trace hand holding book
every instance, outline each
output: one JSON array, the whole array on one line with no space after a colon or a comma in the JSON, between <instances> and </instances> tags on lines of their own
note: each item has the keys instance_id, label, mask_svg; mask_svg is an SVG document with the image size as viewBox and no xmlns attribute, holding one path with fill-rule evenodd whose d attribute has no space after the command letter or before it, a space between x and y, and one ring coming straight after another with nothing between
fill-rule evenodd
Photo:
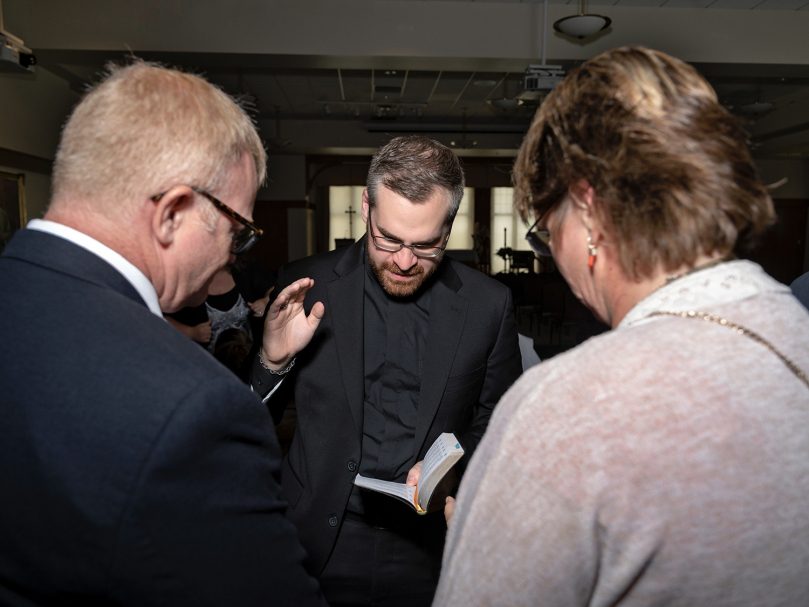
<instances>
[{"instance_id":1,"label":"hand holding book","mask_svg":"<svg viewBox=\"0 0 809 607\"><path fill-rule=\"evenodd\" d=\"M464 452L456 438L452 433L443 433L436 440L426 454L421 466L421 471L417 486L364 477L358 474L354 481L357 486L382 493L399 499L410 505L419 514L426 514L432 496L439 483L447 473L462 456Z\"/></svg>"}]
</instances>

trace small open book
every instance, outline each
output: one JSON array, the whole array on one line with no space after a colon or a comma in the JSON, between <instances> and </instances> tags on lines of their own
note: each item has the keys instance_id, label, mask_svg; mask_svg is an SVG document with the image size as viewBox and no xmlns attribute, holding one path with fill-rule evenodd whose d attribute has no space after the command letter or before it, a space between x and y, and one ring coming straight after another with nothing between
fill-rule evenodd
<instances>
[{"instance_id":1,"label":"small open book","mask_svg":"<svg viewBox=\"0 0 809 607\"><path fill-rule=\"evenodd\" d=\"M428 505L435 489L444 476L463 455L464 451L453 433L442 433L436 440L427 452L423 461L421 474L419 482L415 487L400 483L369 478L357 475L354 481L355 485L400 499L411 506L419 514L426 514Z\"/></svg>"}]
</instances>

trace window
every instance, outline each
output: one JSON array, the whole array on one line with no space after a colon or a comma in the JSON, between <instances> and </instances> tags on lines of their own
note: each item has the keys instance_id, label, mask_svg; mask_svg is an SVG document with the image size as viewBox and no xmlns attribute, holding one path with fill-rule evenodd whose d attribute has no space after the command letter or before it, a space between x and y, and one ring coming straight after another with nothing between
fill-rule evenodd
<instances>
[{"instance_id":1,"label":"window","mask_svg":"<svg viewBox=\"0 0 809 607\"><path fill-rule=\"evenodd\" d=\"M513 187L494 187L492 191L491 244L491 273L503 272L507 269L505 259L495 254L502 248L510 248L514 250L530 250L530 247L524 237L527 227L514 209L513 202Z\"/></svg>"},{"instance_id":2,"label":"window","mask_svg":"<svg viewBox=\"0 0 809 607\"><path fill-rule=\"evenodd\" d=\"M362 219L361 212L363 186L331 186L329 190L329 250L336 249L336 239L350 239L357 240L365 231L365 225Z\"/></svg>"},{"instance_id":3,"label":"window","mask_svg":"<svg viewBox=\"0 0 809 607\"><path fill-rule=\"evenodd\" d=\"M473 244L472 235L474 219L474 188L465 188L463 197L454 221L447 247L449 249L472 249Z\"/></svg>"}]
</instances>

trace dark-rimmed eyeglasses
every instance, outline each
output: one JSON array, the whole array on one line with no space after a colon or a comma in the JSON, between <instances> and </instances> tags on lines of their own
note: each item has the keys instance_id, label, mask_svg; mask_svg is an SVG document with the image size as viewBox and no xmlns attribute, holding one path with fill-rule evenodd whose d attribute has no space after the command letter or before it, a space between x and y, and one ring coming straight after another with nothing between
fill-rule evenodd
<instances>
[{"instance_id":1,"label":"dark-rimmed eyeglasses","mask_svg":"<svg viewBox=\"0 0 809 607\"><path fill-rule=\"evenodd\" d=\"M547 229L539 228L540 219L537 219L530 227L525 235L525 239L536 256L541 257L552 257L552 252L550 246L550 234Z\"/></svg>"},{"instance_id":2,"label":"dark-rimmed eyeglasses","mask_svg":"<svg viewBox=\"0 0 809 607\"><path fill-rule=\"evenodd\" d=\"M368 216L369 218L369 230L374 246L378 249L385 252L394 253L399 251L403 248L407 248L417 257L427 259L439 257L446 248L449 237L449 233L446 234L443 246L434 246L417 244L411 245L406 244L398 240L387 237L383 235L379 236L374 235L370 219L371 215L371 207L369 206Z\"/></svg>"},{"instance_id":3,"label":"dark-rimmed eyeglasses","mask_svg":"<svg viewBox=\"0 0 809 607\"><path fill-rule=\"evenodd\" d=\"M263 234L263 230L252 222L241 215L213 195L204 190L194 187L190 187L194 192L202 196L212 203L216 209L223 213L229 218L243 226L240 230L234 232L232 237L231 254L236 255L244 253L254 246L259 239ZM152 201L158 202L166 192L162 193L152 197Z\"/></svg>"}]
</instances>

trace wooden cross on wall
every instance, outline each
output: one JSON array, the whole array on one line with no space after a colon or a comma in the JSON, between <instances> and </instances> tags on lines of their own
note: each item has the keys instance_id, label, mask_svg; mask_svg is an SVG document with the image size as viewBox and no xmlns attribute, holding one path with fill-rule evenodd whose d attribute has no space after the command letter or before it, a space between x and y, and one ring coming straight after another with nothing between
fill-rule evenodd
<instances>
[{"instance_id":1,"label":"wooden cross on wall","mask_svg":"<svg viewBox=\"0 0 809 607\"><path fill-rule=\"evenodd\" d=\"M345 213L349 215L349 236L352 240L354 239L353 228L353 215L357 213L352 207L350 204L347 211L346 209Z\"/></svg>"}]
</instances>

